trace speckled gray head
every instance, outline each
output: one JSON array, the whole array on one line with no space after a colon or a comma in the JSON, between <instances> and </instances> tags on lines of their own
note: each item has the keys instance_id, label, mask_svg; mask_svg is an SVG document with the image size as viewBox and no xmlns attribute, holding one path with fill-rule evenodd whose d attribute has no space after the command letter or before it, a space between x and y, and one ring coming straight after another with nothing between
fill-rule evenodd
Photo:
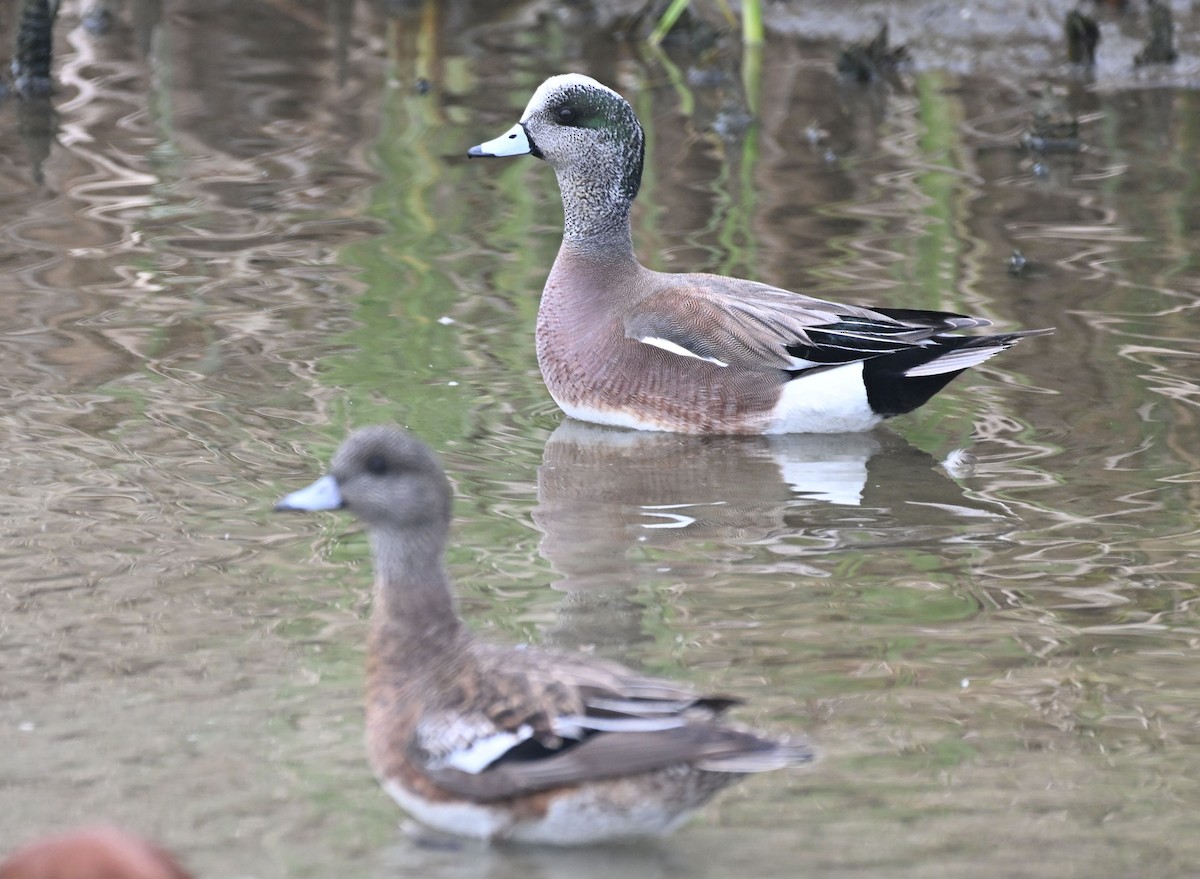
<instances>
[{"instance_id":1,"label":"speckled gray head","mask_svg":"<svg viewBox=\"0 0 1200 879\"><path fill-rule=\"evenodd\" d=\"M563 194L567 238L624 220L640 186L644 155L644 132L630 104L618 93L586 75L573 73L554 76L543 82L533 94L519 122L500 137L471 148L468 154L474 157L496 157L529 154L546 160L555 170Z\"/></svg>"}]
</instances>

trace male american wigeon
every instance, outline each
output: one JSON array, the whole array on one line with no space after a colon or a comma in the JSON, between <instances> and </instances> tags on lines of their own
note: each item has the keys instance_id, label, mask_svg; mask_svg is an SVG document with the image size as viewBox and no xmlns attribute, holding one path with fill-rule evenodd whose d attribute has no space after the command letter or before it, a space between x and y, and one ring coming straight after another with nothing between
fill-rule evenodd
<instances>
[{"instance_id":1,"label":"male american wigeon","mask_svg":"<svg viewBox=\"0 0 1200 879\"><path fill-rule=\"evenodd\" d=\"M432 451L418 440L394 427L376 426L353 433L335 453L329 474L278 502L277 510L348 509L367 525L374 557L375 581L368 645L366 726L369 761L386 791L418 821L441 831L468 837L565 845L667 833L720 790L743 775L811 761L813 752L804 744L777 742L730 726L717 719L737 699L700 695L683 685L643 676L619 664L587 656L483 644L458 617L443 559L450 519L451 487Z\"/></svg>"},{"instance_id":2,"label":"male american wigeon","mask_svg":"<svg viewBox=\"0 0 1200 879\"><path fill-rule=\"evenodd\" d=\"M550 394L567 414L582 420L633 428L703 434L814 433L862 431L922 405L959 373L1043 330L963 337L954 331L989 325L988 320L943 312L841 305L746 280L702 273L662 273L642 267L633 252L629 211L641 185L645 134L631 106L621 95L586 75L567 74L549 78L535 91L518 124L497 139L470 148L475 157L529 154L546 160L556 172L564 208L564 238L541 298L536 334L537 359Z\"/></svg>"}]
</instances>

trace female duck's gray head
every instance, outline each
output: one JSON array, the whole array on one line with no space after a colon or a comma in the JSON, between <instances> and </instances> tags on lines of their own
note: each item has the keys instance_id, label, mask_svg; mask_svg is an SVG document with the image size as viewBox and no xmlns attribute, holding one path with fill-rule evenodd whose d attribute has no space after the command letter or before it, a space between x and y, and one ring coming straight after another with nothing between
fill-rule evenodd
<instances>
[{"instance_id":1,"label":"female duck's gray head","mask_svg":"<svg viewBox=\"0 0 1200 879\"><path fill-rule=\"evenodd\" d=\"M286 496L276 505L276 509L310 511L346 508L375 529L415 531L433 525L443 526L449 520L451 497L450 486L436 457L428 446L408 433L387 424L357 430L342 443L332 460L329 473L307 487Z\"/></svg>"},{"instance_id":2,"label":"female duck's gray head","mask_svg":"<svg viewBox=\"0 0 1200 879\"><path fill-rule=\"evenodd\" d=\"M572 214L595 212L597 195L609 211L628 217L629 206L639 191L644 158L644 133L630 105L621 95L590 77L575 73L553 76L540 85L528 103L519 123L500 137L469 149L471 157L506 156L529 154L544 159L556 170L568 218L569 234Z\"/></svg>"}]
</instances>

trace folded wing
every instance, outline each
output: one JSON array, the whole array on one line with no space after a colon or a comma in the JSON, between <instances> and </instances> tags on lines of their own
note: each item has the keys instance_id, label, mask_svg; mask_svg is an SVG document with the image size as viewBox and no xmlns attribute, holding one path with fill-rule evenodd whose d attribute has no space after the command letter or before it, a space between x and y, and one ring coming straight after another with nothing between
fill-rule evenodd
<instances>
[{"instance_id":1,"label":"folded wing","mask_svg":"<svg viewBox=\"0 0 1200 879\"><path fill-rule=\"evenodd\" d=\"M953 313L904 309L870 309L820 300L757 283L704 275L711 283L704 285L682 284L661 289L639 300L624 317L627 337L681 356L693 357L722 367L735 365L741 369L799 371L866 360L890 354L938 346L947 335L959 330L990 325L988 320Z\"/></svg>"},{"instance_id":2,"label":"folded wing","mask_svg":"<svg viewBox=\"0 0 1200 879\"><path fill-rule=\"evenodd\" d=\"M806 745L776 742L726 725L718 717L738 700L720 696L702 697L669 682L637 676L623 667L576 663L565 657L563 666L556 669L553 681L514 673L506 681L516 688L500 710L464 710L465 706L448 706L445 712L428 712L409 745L409 758L433 783L447 792L479 801L495 801L560 786L627 776L684 764L709 771L739 773L757 772L810 761L813 753Z\"/></svg>"}]
</instances>

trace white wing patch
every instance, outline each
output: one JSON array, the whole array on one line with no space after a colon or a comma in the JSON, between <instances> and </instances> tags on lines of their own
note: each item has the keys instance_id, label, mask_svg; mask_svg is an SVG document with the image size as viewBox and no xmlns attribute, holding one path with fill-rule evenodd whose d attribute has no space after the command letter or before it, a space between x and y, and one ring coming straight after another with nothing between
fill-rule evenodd
<instances>
[{"instance_id":1,"label":"white wing patch","mask_svg":"<svg viewBox=\"0 0 1200 879\"><path fill-rule=\"evenodd\" d=\"M533 730L530 725L524 724L514 731L502 731L474 740L468 745L448 752L430 761L428 765L431 770L451 768L472 774L480 773L510 750L533 736Z\"/></svg>"},{"instance_id":2,"label":"white wing patch","mask_svg":"<svg viewBox=\"0 0 1200 879\"><path fill-rule=\"evenodd\" d=\"M693 358L714 364L720 367L727 367L729 364L714 357L706 357L689 350L678 344L667 339L656 337L647 336L638 338L639 342L656 347L676 355Z\"/></svg>"}]
</instances>

